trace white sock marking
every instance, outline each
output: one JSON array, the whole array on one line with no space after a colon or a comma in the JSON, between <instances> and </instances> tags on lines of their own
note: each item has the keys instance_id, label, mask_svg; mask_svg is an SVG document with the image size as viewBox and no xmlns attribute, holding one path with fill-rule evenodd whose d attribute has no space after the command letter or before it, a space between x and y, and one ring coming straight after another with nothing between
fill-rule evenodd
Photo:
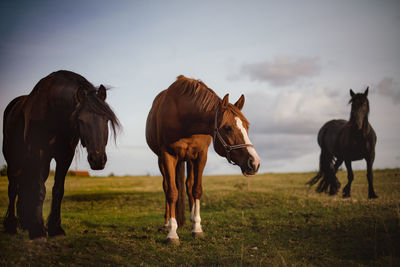
<instances>
[{"instance_id":1,"label":"white sock marking","mask_svg":"<svg viewBox=\"0 0 400 267\"><path fill-rule=\"evenodd\" d=\"M202 229L200 222L201 222L200 211L200 200L198 199L196 199L195 202L193 210L194 210L194 214L192 222L192 232L195 233L199 233L203 232Z\"/></svg>"},{"instance_id":2,"label":"white sock marking","mask_svg":"<svg viewBox=\"0 0 400 267\"><path fill-rule=\"evenodd\" d=\"M169 231L167 238L172 239L179 239L179 236L178 236L176 231L178 227L177 222L175 218L170 218L168 225Z\"/></svg>"},{"instance_id":3,"label":"white sock marking","mask_svg":"<svg viewBox=\"0 0 400 267\"><path fill-rule=\"evenodd\" d=\"M195 203L194 203L190 212L190 218L191 222L194 222L194 217L195 207Z\"/></svg>"}]
</instances>

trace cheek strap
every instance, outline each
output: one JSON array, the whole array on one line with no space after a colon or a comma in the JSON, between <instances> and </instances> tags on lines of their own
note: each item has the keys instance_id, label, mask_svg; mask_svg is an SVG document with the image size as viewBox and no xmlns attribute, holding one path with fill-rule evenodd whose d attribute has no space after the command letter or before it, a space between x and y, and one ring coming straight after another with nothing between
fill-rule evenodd
<instances>
[{"instance_id":1,"label":"cheek strap","mask_svg":"<svg viewBox=\"0 0 400 267\"><path fill-rule=\"evenodd\" d=\"M223 138L219 131L218 125L217 123L218 113L218 109L215 115L214 128L214 140L218 139L224 148L226 153L226 157L229 163L234 165L238 165L236 163L231 160L230 152L233 150L238 149L249 147L254 147L254 145L250 144L245 144L229 145Z\"/></svg>"}]
</instances>

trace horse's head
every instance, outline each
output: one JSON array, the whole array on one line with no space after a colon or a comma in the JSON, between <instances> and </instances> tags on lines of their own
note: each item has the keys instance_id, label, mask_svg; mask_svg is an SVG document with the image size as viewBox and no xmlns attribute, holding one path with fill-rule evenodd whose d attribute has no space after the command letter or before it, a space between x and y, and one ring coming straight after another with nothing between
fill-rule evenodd
<instances>
[{"instance_id":1,"label":"horse's head","mask_svg":"<svg viewBox=\"0 0 400 267\"><path fill-rule=\"evenodd\" d=\"M106 151L106 147L108 139L108 122L112 121L112 126L115 132L114 123L119 124L114 114L105 102L106 96L106 89L102 84L97 91L90 91L80 88L76 94L76 98L79 108L79 112L77 115L77 126L81 142L84 148L86 147L88 154L88 161L92 170L99 170L103 169L107 160Z\"/></svg>"},{"instance_id":2,"label":"horse's head","mask_svg":"<svg viewBox=\"0 0 400 267\"><path fill-rule=\"evenodd\" d=\"M239 100L233 105L229 103L229 96L227 93L221 102L216 113L215 120L214 139L213 139L215 151L221 156L226 157L229 162L236 165L239 165L243 174L247 176L255 174L258 170L260 165L260 159L255 149L248 136L248 131L249 123L241 112L245 99L243 95L239 98Z\"/></svg>"},{"instance_id":3,"label":"horse's head","mask_svg":"<svg viewBox=\"0 0 400 267\"><path fill-rule=\"evenodd\" d=\"M354 93L352 89L350 89L350 91L351 99L349 103L351 103L351 110L350 121L354 122L358 130L362 130L364 122L368 117L369 109L368 92L369 88L368 86L364 93Z\"/></svg>"}]
</instances>

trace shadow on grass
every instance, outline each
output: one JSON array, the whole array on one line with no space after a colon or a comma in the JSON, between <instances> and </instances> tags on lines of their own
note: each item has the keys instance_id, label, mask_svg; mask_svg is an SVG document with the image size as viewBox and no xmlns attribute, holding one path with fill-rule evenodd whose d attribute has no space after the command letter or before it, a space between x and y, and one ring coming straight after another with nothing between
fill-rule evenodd
<instances>
[{"instance_id":1,"label":"shadow on grass","mask_svg":"<svg viewBox=\"0 0 400 267\"><path fill-rule=\"evenodd\" d=\"M332 262L339 260L362 262L366 264L387 258L389 262L395 262L400 263L400 233L397 218L387 218L380 220L374 218L363 221L359 219L350 219L341 221L334 225L328 226L321 224L303 228L292 234L289 240L299 241L299 245L308 247L310 257L324 258L324 253L328 253L332 257ZM304 247L302 253L304 256Z\"/></svg>"},{"instance_id":2,"label":"shadow on grass","mask_svg":"<svg viewBox=\"0 0 400 267\"><path fill-rule=\"evenodd\" d=\"M64 196L63 201L88 202L86 201L106 201L110 200L123 198L127 200L138 201L139 200L147 201L155 199L159 199L164 194L157 192L105 192L103 193L93 193L77 194L73 194Z\"/></svg>"}]
</instances>

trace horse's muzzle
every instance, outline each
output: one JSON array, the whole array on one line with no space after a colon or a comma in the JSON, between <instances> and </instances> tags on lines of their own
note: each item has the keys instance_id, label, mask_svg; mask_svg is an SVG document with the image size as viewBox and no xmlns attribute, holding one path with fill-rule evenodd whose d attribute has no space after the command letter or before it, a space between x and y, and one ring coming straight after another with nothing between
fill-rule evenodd
<instances>
[{"instance_id":1,"label":"horse's muzzle","mask_svg":"<svg viewBox=\"0 0 400 267\"><path fill-rule=\"evenodd\" d=\"M90 165L91 169L96 170L100 170L104 169L107 159L106 153L95 152L93 153L89 153L88 156L88 161Z\"/></svg>"},{"instance_id":2,"label":"horse's muzzle","mask_svg":"<svg viewBox=\"0 0 400 267\"><path fill-rule=\"evenodd\" d=\"M243 166L241 166L242 173L246 176L253 175L257 173L259 169L260 165L260 164L259 160L255 159L251 156L250 156L247 161Z\"/></svg>"}]
</instances>

